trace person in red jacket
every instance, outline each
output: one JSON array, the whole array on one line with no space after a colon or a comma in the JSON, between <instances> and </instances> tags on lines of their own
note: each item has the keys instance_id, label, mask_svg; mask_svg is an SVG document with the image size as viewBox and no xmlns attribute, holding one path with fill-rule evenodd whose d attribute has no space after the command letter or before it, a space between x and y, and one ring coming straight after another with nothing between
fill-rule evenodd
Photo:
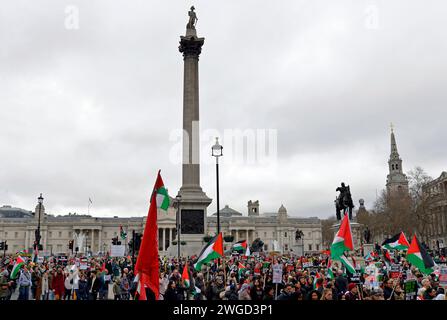
<instances>
[{"instance_id":1,"label":"person in red jacket","mask_svg":"<svg viewBox=\"0 0 447 320\"><path fill-rule=\"evenodd\" d=\"M65 278L61 268L59 267L53 278L51 286L54 291L55 297L56 300L60 300L62 299L64 294L65 294L65 288L64 284Z\"/></svg>"}]
</instances>

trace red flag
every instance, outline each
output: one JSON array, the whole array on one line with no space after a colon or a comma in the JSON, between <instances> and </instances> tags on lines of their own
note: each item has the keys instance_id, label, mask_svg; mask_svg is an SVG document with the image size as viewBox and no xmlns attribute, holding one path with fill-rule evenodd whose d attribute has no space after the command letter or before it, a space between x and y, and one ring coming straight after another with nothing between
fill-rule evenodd
<instances>
[{"instance_id":1,"label":"red flag","mask_svg":"<svg viewBox=\"0 0 447 320\"><path fill-rule=\"evenodd\" d=\"M159 298L159 271L158 248L158 237L157 214L157 192L160 188L165 187L159 171L150 200L150 206L142 240L141 243L137 261L135 267L135 274L139 274L140 290L140 300L146 300L145 287L149 288L154 294L157 301Z\"/></svg>"}]
</instances>

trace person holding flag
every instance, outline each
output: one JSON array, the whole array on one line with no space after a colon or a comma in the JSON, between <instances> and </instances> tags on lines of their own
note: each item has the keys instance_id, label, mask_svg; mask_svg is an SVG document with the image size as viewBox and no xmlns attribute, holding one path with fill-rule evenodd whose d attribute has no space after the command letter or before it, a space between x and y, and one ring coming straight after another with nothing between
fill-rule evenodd
<instances>
[{"instance_id":1,"label":"person holding flag","mask_svg":"<svg viewBox=\"0 0 447 320\"><path fill-rule=\"evenodd\" d=\"M222 257L224 256L223 244L222 233L220 233L210 240L210 241L202 250L195 264L194 265L195 270L200 271L203 264L208 264L209 262Z\"/></svg>"},{"instance_id":2,"label":"person holding flag","mask_svg":"<svg viewBox=\"0 0 447 320\"><path fill-rule=\"evenodd\" d=\"M158 242L157 209L159 208L166 211L169 207L170 201L159 170L150 200L150 205L146 224L135 268L136 282L138 282L137 291L139 300L159 300L159 273Z\"/></svg>"},{"instance_id":3,"label":"person holding flag","mask_svg":"<svg viewBox=\"0 0 447 320\"><path fill-rule=\"evenodd\" d=\"M351 274L355 272L355 268L352 264L348 259L345 254L346 251L353 251L354 247L352 237L351 229L348 216L345 211L344 217L340 225L340 228L335 237L332 244L330 249L331 255L331 260L338 260L346 267L347 271L351 273Z\"/></svg>"}]
</instances>

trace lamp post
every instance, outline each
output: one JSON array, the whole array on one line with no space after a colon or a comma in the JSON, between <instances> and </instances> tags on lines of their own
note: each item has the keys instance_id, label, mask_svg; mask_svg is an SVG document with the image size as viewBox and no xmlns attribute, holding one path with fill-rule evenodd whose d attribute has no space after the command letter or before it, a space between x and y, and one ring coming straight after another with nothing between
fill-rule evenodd
<instances>
[{"instance_id":1,"label":"lamp post","mask_svg":"<svg viewBox=\"0 0 447 320\"><path fill-rule=\"evenodd\" d=\"M177 195L176 198L176 204L177 208L176 217L177 238L177 244L178 258L180 261L180 244L181 246L180 239L181 231L180 212L180 207L181 195Z\"/></svg>"},{"instance_id":2,"label":"lamp post","mask_svg":"<svg viewBox=\"0 0 447 320\"><path fill-rule=\"evenodd\" d=\"M39 249L40 247L40 241L41 237L40 230L40 222L42 206L44 198L42 196L42 192L38 198L39 209L38 216L38 226L35 235L35 243L34 250Z\"/></svg>"},{"instance_id":3,"label":"lamp post","mask_svg":"<svg viewBox=\"0 0 447 320\"><path fill-rule=\"evenodd\" d=\"M212 146L212 154L216 159L216 187L217 191L216 193L217 213L217 234L221 233L220 232L220 219L219 198L219 164L218 159L224 154L222 153L223 147L219 144L218 139L218 137L216 137L216 141L215 145Z\"/></svg>"}]
</instances>

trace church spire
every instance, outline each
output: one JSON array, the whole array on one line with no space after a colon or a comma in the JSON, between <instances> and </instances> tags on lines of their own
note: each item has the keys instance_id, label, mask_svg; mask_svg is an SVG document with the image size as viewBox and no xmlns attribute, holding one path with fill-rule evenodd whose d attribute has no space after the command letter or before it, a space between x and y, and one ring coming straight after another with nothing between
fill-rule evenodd
<instances>
[{"instance_id":1,"label":"church spire","mask_svg":"<svg viewBox=\"0 0 447 320\"><path fill-rule=\"evenodd\" d=\"M394 128L391 123L391 150L390 157L388 162L389 166L389 173L387 177L387 189L388 193L396 194L397 193L401 194L402 193L408 193L408 181L406 176L403 172L402 165L402 160L398 152L396 140L394 132Z\"/></svg>"},{"instance_id":2,"label":"church spire","mask_svg":"<svg viewBox=\"0 0 447 320\"><path fill-rule=\"evenodd\" d=\"M394 127L392 123L391 126L391 150L390 159L400 159L397 147L397 145L394 133Z\"/></svg>"}]
</instances>

